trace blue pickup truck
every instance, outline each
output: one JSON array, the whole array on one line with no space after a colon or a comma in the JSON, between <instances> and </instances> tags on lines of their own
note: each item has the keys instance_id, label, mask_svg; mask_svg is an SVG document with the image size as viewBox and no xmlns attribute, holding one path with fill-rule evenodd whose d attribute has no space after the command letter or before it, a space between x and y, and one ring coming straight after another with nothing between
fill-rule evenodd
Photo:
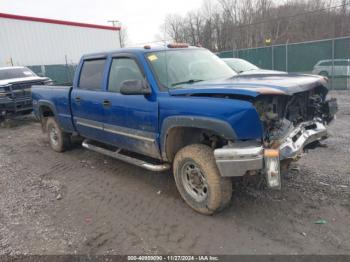
<instances>
[{"instance_id":1,"label":"blue pickup truck","mask_svg":"<svg viewBox=\"0 0 350 262\"><path fill-rule=\"evenodd\" d=\"M76 71L73 87L59 86L33 86L32 96L35 115L40 119L53 151L62 152L69 148L72 136L83 137L82 147L128 162L153 171L173 170L175 181L180 195L191 208L203 214L212 214L228 205L232 194L232 177L258 175L262 177L269 188L281 188L281 173L287 170L290 162L297 159L305 147L326 138L327 134L326 126L333 119L337 109L337 102L332 99L327 99L326 79L320 76L304 75L282 75L278 74L239 76L221 60L207 49L175 44L170 44L166 47L154 47L148 46L87 55L83 56Z\"/></svg>"}]
</instances>

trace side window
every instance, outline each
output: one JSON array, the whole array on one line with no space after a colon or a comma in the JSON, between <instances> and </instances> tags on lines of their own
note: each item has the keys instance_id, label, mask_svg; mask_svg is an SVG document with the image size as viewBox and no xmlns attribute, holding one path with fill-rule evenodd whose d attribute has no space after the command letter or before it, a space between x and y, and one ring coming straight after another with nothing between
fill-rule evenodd
<instances>
[{"instance_id":1,"label":"side window","mask_svg":"<svg viewBox=\"0 0 350 262\"><path fill-rule=\"evenodd\" d=\"M319 65L322 66L332 66L332 62L330 61L326 61L328 62L323 62Z\"/></svg>"},{"instance_id":2,"label":"side window","mask_svg":"<svg viewBox=\"0 0 350 262\"><path fill-rule=\"evenodd\" d=\"M129 80L140 80L144 79L143 75L139 68L137 64L133 59L127 58L114 58L111 66L108 84L108 91L113 92L119 92L121 86L124 81Z\"/></svg>"},{"instance_id":3,"label":"side window","mask_svg":"<svg viewBox=\"0 0 350 262\"><path fill-rule=\"evenodd\" d=\"M79 88L83 89L92 90L101 90L101 87L103 78L104 68L106 60L107 59L98 59L94 60L88 60L84 61L81 72L79 82Z\"/></svg>"},{"instance_id":4,"label":"side window","mask_svg":"<svg viewBox=\"0 0 350 262\"><path fill-rule=\"evenodd\" d=\"M345 61L335 61L334 64L336 66L347 66L348 64L348 62L344 60Z\"/></svg>"}]
</instances>

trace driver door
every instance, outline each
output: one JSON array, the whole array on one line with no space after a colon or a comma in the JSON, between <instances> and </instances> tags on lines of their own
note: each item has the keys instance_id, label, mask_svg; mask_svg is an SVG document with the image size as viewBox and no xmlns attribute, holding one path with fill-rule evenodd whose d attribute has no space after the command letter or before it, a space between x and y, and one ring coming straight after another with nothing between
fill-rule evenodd
<instances>
[{"instance_id":1,"label":"driver door","mask_svg":"<svg viewBox=\"0 0 350 262\"><path fill-rule=\"evenodd\" d=\"M132 56L125 55L113 57L110 63L110 70L108 78L108 82L105 99L108 103L104 105L105 118L104 129L109 141L116 146L131 151L148 155L156 158L160 157L159 149L157 145L158 133L158 104L155 96L149 95L124 95L120 93L120 89L124 81L131 80L146 80L144 73L136 58Z\"/></svg>"}]
</instances>

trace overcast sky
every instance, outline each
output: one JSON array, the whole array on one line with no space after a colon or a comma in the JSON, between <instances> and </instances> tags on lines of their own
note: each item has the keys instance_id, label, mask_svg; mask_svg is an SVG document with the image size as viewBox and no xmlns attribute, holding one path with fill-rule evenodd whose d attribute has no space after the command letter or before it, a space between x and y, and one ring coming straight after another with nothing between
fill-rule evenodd
<instances>
[{"instance_id":1,"label":"overcast sky","mask_svg":"<svg viewBox=\"0 0 350 262\"><path fill-rule=\"evenodd\" d=\"M6 13L56 19L81 22L106 25L108 20L119 20L126 27L128 32L129 44L135 44L153 41L160 32L160 27L164 20L166 14L173 13L184 14L201 6L202 0L109 0L0 0L0 12Z\"/></svg>"}]
</instances>

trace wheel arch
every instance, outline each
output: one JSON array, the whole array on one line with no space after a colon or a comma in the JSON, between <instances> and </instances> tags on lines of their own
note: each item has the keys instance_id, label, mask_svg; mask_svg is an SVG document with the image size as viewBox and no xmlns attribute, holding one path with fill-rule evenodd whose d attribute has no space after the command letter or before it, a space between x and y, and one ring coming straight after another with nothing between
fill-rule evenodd
<instances>
[{"instance_id":1,"label":"wheel arch","mask_svg":"<svg viewBox=\"0 0 350 262\"><path fill-rule=\"evenodd\" d=\"M169 161L171 162L174 158L177 151L183 147L191 143L198 143L198 135L204 131L215 135L223 139L228 140L235 140L237 136L230 124L222 120L213 118L206 117L186 116L175 116L173 117L169 117L164 120L161 130L160 143L161 147L162 157L165 161ZM185 134L190 131L191 136L186 136Z\"/></svg>"},{"instance_id":2,"label":"wheel arch","mask_svg":"<svg viewBox=\"0 0 350 262\"><path fill-rule=\"evenodd\" d=\"M57 122L57 113L55 107L53 103L49 101L44 100L38 102L38 118L40 119L42 126L42 127L45 132L46 122L47 118L50 117L54 117L56 120Z\"/></svg>"},{"instance_id":3,"label":"wheel arch","mask_svg":"<svg viewBox=\"0 0 350 262\"><path fill-rule=\"evenodd\" d=\"M55 117L57 116L55 107L52 102L48 101L44 100L46 101L40 101L38 102L39 116L40 118L44 117L48 117L50 116Z\"/></svg>"}]
</instances>

